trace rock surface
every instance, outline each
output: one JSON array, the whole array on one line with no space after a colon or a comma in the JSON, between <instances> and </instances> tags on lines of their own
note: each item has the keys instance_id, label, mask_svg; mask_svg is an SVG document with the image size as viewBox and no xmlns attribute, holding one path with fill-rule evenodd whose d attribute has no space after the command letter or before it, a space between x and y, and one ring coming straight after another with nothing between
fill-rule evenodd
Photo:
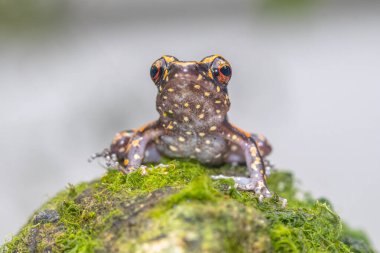
<instances>
[{"instance_id":1,"label":"rock surface","mask_svg":"<svg viewBox=\"0 0 380 253\"><path fill-rule=\"evenodd\" d=\"M285 172L274 172L269 179L270 190L281 196L288 199L288 206L283 208L277 196L260 202L254 194L237 190L231 180L211 180L210 175L217 174L244 175L244 168L231 168L227 166L220 168L207 168L191 161L167 161L168 167L145 169L126 175L110 170L101 178L89 183L83 183L76 186L71 185L39 209L14 238L0 248L0 252L182 252L373 252L364 234L350 229L342 222L326 199L315 200L311 196L296 189L292 174Z\"/></svg>"}]
</instances>

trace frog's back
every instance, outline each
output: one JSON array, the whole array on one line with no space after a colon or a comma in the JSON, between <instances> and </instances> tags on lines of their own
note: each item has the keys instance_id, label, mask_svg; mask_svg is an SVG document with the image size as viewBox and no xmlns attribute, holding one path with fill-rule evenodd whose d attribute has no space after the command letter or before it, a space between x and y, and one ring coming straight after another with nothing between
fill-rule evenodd
<instances>
[{"instance_id":1,"label":"frog's back","mask_svg":"<svg viewBox=\"0 0 380 253\"><path fill-rule=\"evenodd\" d=\"M227 91L223 86L213 81L209 76L207 64L195 61L187 62L173 61L168 68L167 75L159 85L159 92L157 96L157 109L160 114L159 122L164 130L164 133L157 142L157 147L160 152L169 157L191 157L205 163L222 163L224 154L227 152L227 144L225 140L219 136L213 133L219 131L221 125L226 119L226 115L230 104Z\"/></svg>"}]
</instances>

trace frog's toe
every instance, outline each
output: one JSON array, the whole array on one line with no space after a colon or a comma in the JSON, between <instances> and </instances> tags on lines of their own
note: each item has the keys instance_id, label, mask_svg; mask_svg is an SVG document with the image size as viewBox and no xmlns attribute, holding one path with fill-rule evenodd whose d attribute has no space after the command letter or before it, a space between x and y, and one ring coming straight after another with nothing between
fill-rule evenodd
<instances>
[{"instance_id":1,"label":"frog's toe","mask_svg":"<svg viewBox=\"0 0 380 253\"><path fill-rule=\"evenodd\" d=\"M111 153L109 149L104 149L103 151L98 153L94 153L88 160L88 162L92 162L93 161L98 160L98 163L103 167L107 169L108 168L115 168L120 170L121 165L120 165L116 154L112 153ZM103 159L98 159L101 158Z\"/></svg>"},{"instance_id":2,"label":"frog's toe","mask_svg":"<svg viewBox=\"0 0 380 253\"><path fill-rule=\"evenodd\" d=\"M272 197L272 195L268 189L264 184L262 181L255 181L248 177L227 176L221 175L214 175L210 177L215 180L222 179L230 179L234 180L235 184L235 187L240 190L247 191L252 191L256 194L259 195L259 199Z\"/></svg>"},{"instance_id":3,"label":"frog's toe","mask_svg":"<svg viewBox=\"0 0 380 253\"><path fill-rule=\"evenodd\" d=\"M108 155L110 158L111 153L110 155L110 151L109 149L105 149L101 152L93 153L88 160L89 164L90 163L99 158L106 158Z\"/></svg>"}]
</instances>

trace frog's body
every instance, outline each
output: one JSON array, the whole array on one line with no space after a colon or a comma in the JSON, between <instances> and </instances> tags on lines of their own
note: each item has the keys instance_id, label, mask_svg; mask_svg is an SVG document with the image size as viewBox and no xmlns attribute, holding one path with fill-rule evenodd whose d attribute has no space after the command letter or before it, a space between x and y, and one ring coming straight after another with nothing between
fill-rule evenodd
<instances>
[{"instance_id":1,"label":"frog's body","mask_svg":"<svg viewBox=\"0 0 380 253\"><path fill-rule=\"evenodd\" d=\"M226 140L213 132L218 130L225 120L229 105L227 93L222 86L217 93L215 83L207 77L207 65L195 62L193 63L185 63L173 64L168 75L168 81L161 84L162 90L157 97L157 109L160 114L159 121L163 128L174 127L161 136L161 141L157 146L158 150L169 157L193 157L201 162L214 164L223 162L223 157L228 151ZM214 125L215 131L209 131ZM217 105L215 101L221 101Z\"/></svg>"},{"instance_id":2,"label":"frog's body","mask_svg":"<svg viewBox=\"0 0 380 253\"><path fill-rule=\"evenodd\" d=\"M230 105L227 88L228 82L231 76L231 69L229 63L222 57L218 55L212 55L200 61L182 62L171 56L163 56L152 65L151 76L158 89L158 93L156 101L156 108L160 115L159 119L137 130L125 131L118 133L111 144L110 153L114 154L125 172L131 171L138 167L145 162L158 162L162 155L174 158L193 158L203 163L215 165L226 163L246 163L250 175L251 183L245 187L267 197L271 195L266 185L266 179L264 168L263 157L269 154L272 149L264 137L248 133L230 124L227 119L227 115Z\"/></svg>"}]
</instances>

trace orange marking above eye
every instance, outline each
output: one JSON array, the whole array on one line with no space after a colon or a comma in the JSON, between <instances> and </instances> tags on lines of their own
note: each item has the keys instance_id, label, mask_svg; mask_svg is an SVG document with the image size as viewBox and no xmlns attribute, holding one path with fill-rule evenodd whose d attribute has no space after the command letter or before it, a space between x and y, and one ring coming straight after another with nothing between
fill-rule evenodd
<instances>
[{"instance_id":1,"label":"orange marking above eye","mask_svg":"<svg viewBox=\"0 0 380 253\"><path fill-rule=\"evenodd\" d=\"M176 61L176 58L172 56L165 55L161 57L168 63L170 63Z\"/></svg>"},{"instance_id":2,"label":"orange marking above eye","mask_svg":"<svg viewBox=\"0 0 380 253\"><path fill-rule=\"evenodd\" d=\"M205 63L210 63L214 61L216 59L214 58L220 57L222 56L218 54L214 54L214 55L209 56L205 58L200 62Z\"/></svg>"}]
</instances>

